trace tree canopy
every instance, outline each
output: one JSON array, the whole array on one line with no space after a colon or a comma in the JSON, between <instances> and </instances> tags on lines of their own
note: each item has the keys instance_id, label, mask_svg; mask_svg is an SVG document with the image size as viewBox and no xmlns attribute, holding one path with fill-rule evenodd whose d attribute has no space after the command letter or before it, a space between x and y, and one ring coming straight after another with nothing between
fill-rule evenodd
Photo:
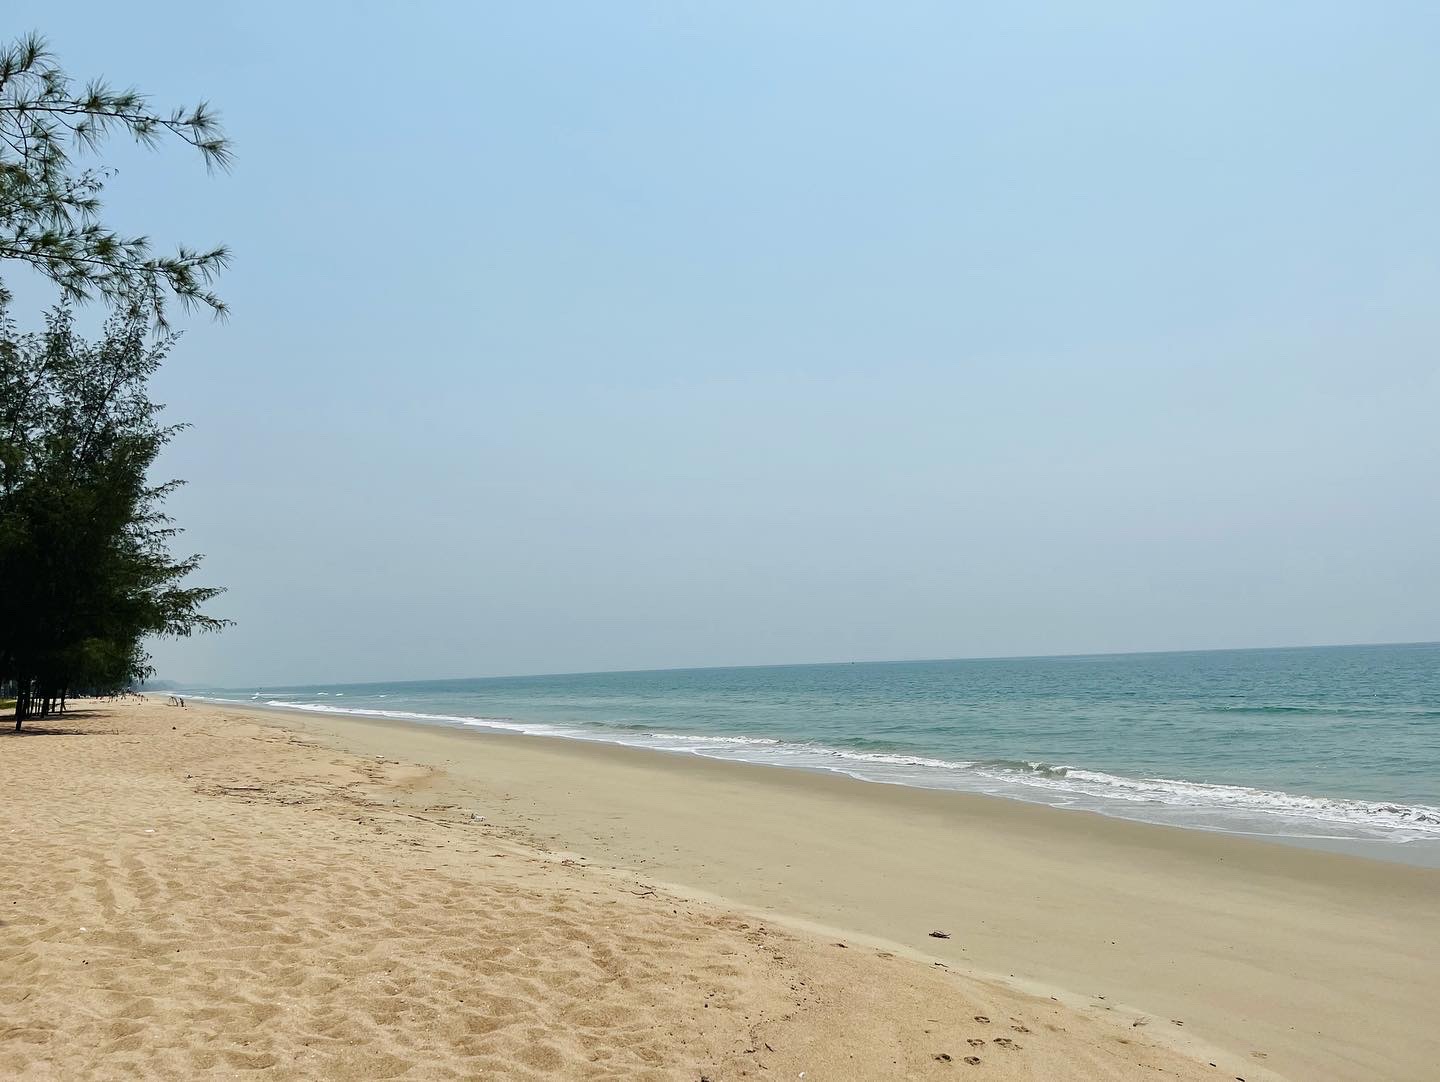
<instances>
[{"instance_id":1,"label":"tree canopy","mask_svg":"<svg viewBox=\"0 0 1440 1082\"><path fill-rule=\"evenodd\" d=\"M228 169L233 149L208 103L161 112L134 88L117 89L98 79L77 87L58 65L42 36L31 34L0 48L0 259L25 263L57 284L68 301L83 301L98 297L115 304L130 305L140 298L162 328L167 321L167 297L223 315L227 307L211 288L216 276L229 262L225 246L200 249L180 246L173 255L156 255L146 236L123 236L101 224L102 196L110 171L96 166L84 167L76 160L98 152L110 135L127 134L141 145L153 147L170 137L194 147L209 168Z\"/></svg>"},{"instance_id":2,"label":"tree canopy","mask_svg":"<svg viewBox=\"0 0 1440 1082\"><path fill-rule=\"evenodd\" d=\"M148 635L184 635L225 625L200 609L221 591L183 582L199 566L199 556L172 558L168 547L179 531L162 509L163 498L181 482L152 483L147 477L160 450L183 426L163 424L145 386L174 343L173 336L151 341L147 316L136 305L111 315L99 340L90 343L75 333L72 311L63 306L50 313L44 332L19 335L7 313L0 312L0 582L0 680L17 686L17 717L45 709L66 694L118 690L153 673L141 642Z\"/></svg>"}]
</instances>

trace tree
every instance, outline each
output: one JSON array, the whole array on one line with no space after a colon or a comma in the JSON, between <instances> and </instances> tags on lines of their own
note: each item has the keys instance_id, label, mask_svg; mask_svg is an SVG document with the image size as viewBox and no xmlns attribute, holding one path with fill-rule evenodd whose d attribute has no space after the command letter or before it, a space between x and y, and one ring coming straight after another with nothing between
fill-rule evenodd
<instances>
[{"instance_id":1,"label":"tree","mask_svg":"<svg viewBox=\"0 0 1440 1082\"><path fill-rule=\"evenodd\" d=\"M169 136L195 147L209 168L228 168L232 147L207 103L162 113L134 89L118 90L96 79L77 89L56 62L43 38L33 33L0 49L0 258L23 262L58 284L66 300L77 302L99 297L113 304L130 305L140 297L158 326L166 327L166 295L175 297L185 306L203 306L222 316L226 306L210 288L217 273L229 263L224 246L201 250L181 246L172 256L155 256L144 236L123 237L100 224L101 196L110 173L100 168L79 168L70 155L96 152L112 133L127 133L144 146L155 146Z\"/></svg>"},{"instance_id":2,"label":"tree","mask_svg":"<svg viewBox=\"0 0 1440 1082\"><path fill-rule=\"evenodd\" d=\"M227 623L200 611L221 590L183 584L199 566L200 557L172 558L168 545L180 532L163 512L163 499L181 482L149 483L148 473L161 449L183 426L161 424L159 406L148 399L147 381L168 354L176 336L149 338L150 314L140 299L110 317L98 342L87 342L76 334L71 309L63 305L50 313L44 333L19 335L0 301L0 585L0 683L15 686L17 730L25 717L46 715L69 694L114 692L153 674L142 642L148 635L181 635L222 628Z\"/></svg>"},{"instance_id":3,"label":"tree","mask_svg":"<svg viewBox=\"0 0 1440 1082\"><path fill-rule=\"evenodd\" d=\"M167 300L224 314L225 305L210 287L229 259L225 248L179 250L172 256L156 256L145 237L123 237L99 222L108 170L77 165L72 157L97 153L111 134L127 134L146 147L171 137L193 146L210 168L227 168L232 150L207 104L160 113L139 92L92 81L77 89L37 34L0 47L0 259L26 264L59 286L63 299L40 333L20 334L8 313L9 293L0 277L0 685L15 689L17 730L25 717L47 714L73 692L116 691L152 674L143 641L150 635L184 635L225 625L201 609L219 590L184 585L200 557L171 558L168 547L179 531L163 512L163 500L179 482L152 485L147 477L159 451L180 428L160 423L160 407L148 398L147 382L176 340L168 333ZM71 305L97 298L113 310L97 343L76 335Z\"/></svg>"}]
</instances>

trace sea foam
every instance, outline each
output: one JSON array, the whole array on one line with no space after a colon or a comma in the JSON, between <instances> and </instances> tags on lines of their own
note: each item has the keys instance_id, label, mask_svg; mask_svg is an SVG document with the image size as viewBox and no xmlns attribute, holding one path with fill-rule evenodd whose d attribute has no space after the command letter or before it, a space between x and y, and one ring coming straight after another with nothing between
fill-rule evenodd
<instances>
[{"instance_id":1,"label":"sea foam","mask_svg":"<svg viewBox=\"0 0 1440 1082\"><path fill-rule=\"evenodd\" d=\"M274 708L592 741L757 764L833 772L864 781L980 793L1146 821L1236 833L1255 833L1294 838L1347 839L1391 842L1440 841L1440 807L1385 801L1367 801L1308 795L1252 787L1158 777L1132 777L1074 766L1025 760L946 759L892 752L854 750L760 736L718 735L521 722L512 719L353 707L271 698L264 704ZM218 702L238 702L218 697L192 696Z\"/></svg>"}]
</instances>

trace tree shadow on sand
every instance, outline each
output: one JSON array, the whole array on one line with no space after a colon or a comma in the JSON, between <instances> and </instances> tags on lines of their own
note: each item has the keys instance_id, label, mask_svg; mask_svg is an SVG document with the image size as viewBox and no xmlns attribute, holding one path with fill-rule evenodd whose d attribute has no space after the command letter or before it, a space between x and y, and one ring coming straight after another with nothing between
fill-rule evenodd
<instances>
[{"instance_id":1,"label":"tree shadow on sand","mask_svg":"<svg viewBox=\"0 0 1440 1082\"><path fill-rule=\"evenodd\" d=\"M118 728L97 726L94 722L107 716L103 712L92 710L67 711L62 717L52 717L41 720L26 720L18 733L14 727L13 718L0 717L0 737L55 736L116 735L122 731Z\"/></svg>"}]
</instances>

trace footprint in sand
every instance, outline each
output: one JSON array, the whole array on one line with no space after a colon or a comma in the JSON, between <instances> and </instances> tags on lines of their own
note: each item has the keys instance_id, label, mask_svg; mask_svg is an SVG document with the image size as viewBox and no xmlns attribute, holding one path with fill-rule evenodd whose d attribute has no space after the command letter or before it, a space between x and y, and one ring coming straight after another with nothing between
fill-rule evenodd
<instances>
[{"instance_id":1,"label":"footprint in sand","mask_svg":"<svg viewBox=\"0 0 1440 1082\"><path fill-rule=\"evenodd\" d=\"M1022 1024L1015 1024L1011 1026L1012 1030L1018 1033L1027 1034L1031 1032L1029 1028Z\"/></svg>"},{"instance_id":2,"label":"footprint in sand","mask_svg":"<svg viewBox=\"0 0 1440 1082\"><path fill-rule=\"evenodd\" d=\"M981 1059L976 1056L965 1056L963 1062L969 1065L980 1065Z\"/></svg>"},{"instance_id":3,"label":"footprint in sand","mask_svg":"<svg viewBox=\"0 0 1440 1082\"><path fill-rule=\"evenodd\" d=\"M986 1043L984 1039L976 1038L967 1038L967 1043L970 1047L975 1048L983 1047Z\"/></svg>"},{"instance_id":4,"label":"footprint in sand","mask_svg":"<svg viewBox=\"0 0 1440 1082\"><path fill-rule=\"evenodd\" d=\"M978 1023L985 1024L989 1024L990 1020L987 1016L981 1015L976 1015L973 1020Z\"/></svg>"},{"instance_id":5,"label":"footprint in sand","mask_svg":"<svg viewBox=\"0 0 1440 1082\"><path fill-rule=\"evenodd\" d=\"M1012 1040L1008 1038L1000 1037L1002 1038L995 1038L992 1043L1000 1047L1010 1050L1017 1050L1022 1047Z\"/></svg>"}]
</instances>

